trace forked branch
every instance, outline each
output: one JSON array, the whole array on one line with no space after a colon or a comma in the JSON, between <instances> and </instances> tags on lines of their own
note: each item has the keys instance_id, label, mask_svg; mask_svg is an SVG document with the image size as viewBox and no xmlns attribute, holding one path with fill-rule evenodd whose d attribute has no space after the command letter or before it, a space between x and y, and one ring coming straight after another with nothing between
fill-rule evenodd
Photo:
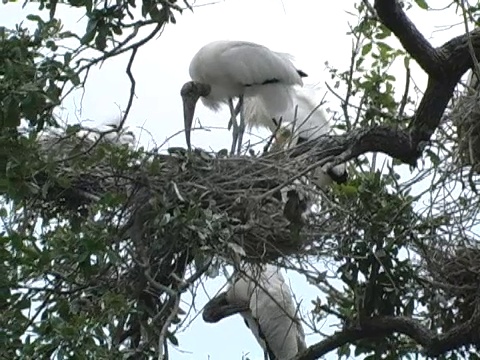
<instances>
[{"instance_id":1,"label":"forked branch","mask_svg":"<svg viewBox=\"0 0 480 360\"><path fill-rule=\"evenodd\" d=\"M330 156L336 156L335 164L348 160L368 152L381 152L412 165L422 156L423 150L440 123L443 114L453 94L455 87L463 75L474 65L469 47L470 40L476 56L480 58L480 30L475 30L467 34L453 38L438 48L434 48L425 38L410 20L402 9L397 0L375 0L375 7L380 21L397 36L406 50L429 75L427 88L414 115L411 120L407 130L394 129L386 126L358 130L335 138L335 148L332 148L332 143L324 138L305 144L305 146L319 148L316 152L320 157L320 151L325 158L325 151ZM294 151L305 152L306 147Z\"/></svg>"}]
</instances>

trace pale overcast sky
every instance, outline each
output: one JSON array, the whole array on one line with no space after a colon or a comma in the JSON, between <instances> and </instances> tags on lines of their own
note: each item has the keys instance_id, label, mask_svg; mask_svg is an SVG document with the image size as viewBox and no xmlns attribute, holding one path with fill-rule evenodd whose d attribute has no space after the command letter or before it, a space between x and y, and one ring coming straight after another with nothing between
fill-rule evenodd
<instances>
[{"instance_id":1,"label":"pale overcast sky","mask_svg":"<svg viewBox=\"0 0 480 360\"><path fill-rule=\"evenodd\" d=\"M209 6L196 7L193 14L188 10L177 16L177 25L168 24L162 35L141 48L134 63L133 72L137 83L136 98L126 125L139 136L138 127L144 127L151 135L145 134L140 137L140 142L145 145L153 138L157 144L163 143L165 139L183 128L182 106L179 92L183 83L189 80L188 68L191 59L201 46L211 41L222 39L251 41L263 44L276 51L285 52L295 55L295 65L310 75L305 81L307 86L322 87L321 98L325 89L324 82L330 80L324 65L325 61L342 70L348 66L350 59L351 40L347 34L349 20L355 24L356 20L345 12L354 3L349 1L289 0L225 0ZM185 332L179 333L180 348L170 350L170 358L174 360L185 360L190 359L213 360L242 359L242 354L249 353L250 360L263 360L263 353L239 315L215 324L205 324L199 315ZM118 105L124 111L128 97L130 85L125 70L129 54L109 61L90 73L80 110L81 94L77 92L66 101L62 116L70 122L75 122L77 117L83 120L94 120L89 126L105 123L119 115ZM438 26L456 24L461 20L450 11L429 13L414 9L408 13L420 29L435 45L439 45L450 38L463 32L463 26L457 26L447 31L438 31ZM229 148L232 136L225 130L193 131L192 142L194 146L216 149ZM35 12L36 4L29 4L23 11L19 4L9 3L0 7L0 24L9 27L22 20L27 13ZM318 295L318 291L307 284L303 277L290 273L288 275L297 299L302 301L304 311L311 309L311 300ZM59 12L66 28L83 32L87 23L79 11L60 6ZM214 115L199 103L196 114L204 125L226 127L228 114L226 110ZM206 290L211 297L225 283L221 277L207 283ZM414 80L421 90L425 88L425 75L416 66L413 70ZM166 146L185 146L184 133L170 140ZM198 311L207 300L204 290L200 289L195 302ZM327 96L328 107L339 109L338 101L332 96ZM391 70L398 79L404 79L401 64ZM320 335L313 335L306 338L309 345L322 339ZM322 331L331 333L334 329L318 324ZM441 7L448 2L436 0L435 6ZM337 357L333 352L327 357L332 359ZM403 80L398 85L403 90Z\"/></svg>"}]
</instances>

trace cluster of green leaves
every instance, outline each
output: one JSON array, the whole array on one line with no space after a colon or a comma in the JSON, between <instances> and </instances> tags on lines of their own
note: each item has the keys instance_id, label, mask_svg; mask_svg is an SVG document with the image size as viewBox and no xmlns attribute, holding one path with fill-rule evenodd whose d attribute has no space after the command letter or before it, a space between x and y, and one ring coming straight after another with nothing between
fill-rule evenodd
<instances>
[{"instance_id":1,"label":"cluster of green leaves","mask_svg":"<svg viewBox=\"0 0 480 360\"><path fill-rule=\"evenodd\" d=\"M103 340L103 326L111 326L112 316L122 314L122 310L129 310L126 299L103 283L91 284L113 264L118 264L119 259L108 246L111 236L104 225L94 221L83 221L81 227L73 220L78 217L76 209L49 209L47 203L40 206L34 205L47 199L51 186L61 184L67 188L69 179L65 178L66 174L56 174L52 164L40 158L38 145L33 138L23 136L15 138L19 154L25 154L22 159L28 159L27 164L20 164L13 153L2 177L4 187L2 193L12 199L3 210L2 217L5 227L3 234L1 261L7 268L2 278L0 303L5 306L1 316L2 330L7 336L0 336L1 348L0 354L10 358L31 358L56 356L62 358L102 355L100 351L93 355L91 348L97 345L105 357L111 352ZM106 198L94 205L99 212L119 205ZM103 310L99 308L88 308L92 290L103 299L94 306L106 306ZM37 178L42 172L43 186L39 188ZM98 161L99 156L91 156Z\"/></svg>"},{"instance_id":2,"label":"cluster of green leaves","mask_svg":"<svg viewBox=\"0 0 480 360\"><path fill-rule=\"evenodd\" d=\"M348 131L356 127L362 127L390 123L398 125L401 118L405 116L405 107L412 104L412 100L406 95L401 99L402 94L396 86L396 78L390 70L393 63L403 58L404 64L408 69L410 57L404 50L396 46L396 39L389 29L379 22L375 15L371 12L372 8L365 5L365 2L359 2L354 5L359 20L355 26L351 26L350 34L353 38L352 57L350 67L342 72L330 66L331 78L338 80L335 87L341 89L345 94L342 106L343 114L341 124L337 125L340 129ZM352 112L351 106L359 107L360 111Z\"/></svg>"},{"instance_id":3,"label":"cluster of green leaves","mask_svg":"<svg viewBox=\"0 0 480 360\"><path fill-rule=\"evenodd\" d=\"M384 175L378 172L357 173L347 186L340 187L337 192L338 200L347 211L331 209L328 221L341 224L337 231L341 236L337 237L338 243L332 254L337 266L337 276L342 282L344 289L341 296L335 292L326 294L327 303L323 305L330 310L325 314L321 308L316 308L321 318L333 312L339 314L346 324L353 325L363 317L380 316L412 316L415 312L418 289L417 277L418 269L407 255L410 234L420 222L413 209L414 198L405 191L398 191L393 188L394 182L390 174ZM390 359L397 359L415 349L397 336L356 342L355 356L363 354L375 357L381 354ZM338 349L339 356L350 356L351 347L347 345Z\"/></svg>"},{"instance_id":4,"label":"cluster of green leaves","mask_svg":"<svg viewBox=\"0 0 480 360\"><path fill-rule=\"evenodd\" d=\"M99 143L87 156L81 156L86 147L53 150L53 157L46 157L38 147L37 132L57 127L53 113L71 89L83 85L81 78L94 64L146 42L130 43L144 25L157 24L156 33L167 22L175 22L172 8L180 9L171 2L142 1L140 19L132 14L138 2L131 0L113 5L96 3L88 0L62 3L82 10L89 20L84 35L65 31L56 12L58 1L39 1L40 10L48 10L38 15L26 15L24 19L35 22L37 28L31 32L19 25L14 29L0 28L0 191L5 205L1 213L5 226L1 240L0 264L5 274L0 281L1 330L0 335L0 358L110 358L120 356L137 356L136 349L128 350L124 342L112 343L112 334L119 335L143 313L150 322L153 309L146 309L140 298L147 285L132 278L121 279L122 275L131 275L135 262L118 243L112 240L116 234L127 199L119 193L104 193L99 200L81 208L72 194L77 174L102 164L120 171L142 161L137 155L144 154L143 148L136 152ZM225 229L214 215L200 211L197 204L181 209L160 201L156 205L162 209L146 222L158 230L150 240L151 252L171 256L190 250L177 241L182 234L198 240L203 244L220 237L217 232ZM85 49L105 50L111 53L82 59ZM59 163L66 158L71 158L69 171L59 171ZM157 344L143 348L143 355L147 357L157 351ZM158 328L152 327L148 332L149 338L158 340ZM146 173L158 171L154 160L145 169ZM31 132L26 135L17 128L25 123ZM179 343L170 331L166 337L175 345ZM197 256L197 265L201 267L208 259ZM66 134L74 137L77 129L71 128ZM163 319L159 319L156 324L161 328ZM164 240L171 246L161 247ZM130 243L134 253L139 250ZM161 315L168 317L168 310Z\"/></svg>"},{"instance_id":5,"label":"cluster of green leaves","mask_svg":"<svg viewBox=\"0 0 480 360\"><path fill-rule=\"evenodd\" d=\"M165 2L156 2L149 0L143 0L141 3L141 17L148 20L132 24L127 24L124 20L128 17L131 21L135 17L132 12L134 12L136 7L136 0L131 0L118 2L112 5L105 2L105 6L94 6L91 0L74 0L70 2L72 6L79 7L85 7L87 16L89 20L87 26L86 31L81 40L82 45L93 45L94 48L101 51L106 51L109 44L111 45L109 50L114 50L117 46L118 41L116 38L122 36L127 28L138 27L148 24L156 23L160 25L170 22L176 24L175 15L172 9L173 4L169 4Z\"/></svg>"},{"instance_id":6,"label":"cluster of green leaves","mask_svg":"<svg viewBox=\"0 0 480 360\"><path fill-rule=\"evenodd\" d=\"M28 121L30 126L42 129L45 124L54 125L52 111L60 102L61 91L56 82L57 72L62 71L63 64L57 64L50 59L42 55L40 51L44 44L28 34L26 30L18 27L15 33L4 28L0 28L0 50L2 54L0 58L0 75L2 79L0 86L0 105L2 109L0 113L0 128L16 128L24 118Z\"/></svg>"},{"instance_id":7,"label":"cluster of green leaves","mask_svg":"<svg viewBox=\"0 0 480 360\"><path fill-rule=\"evenodd\" d=\"M158 24L155 34L165 24L169 22L175 23L174 10L182 10L171 2L156 3L149 0L141 1L141 19L136 19L132 12L136 6L136 2L131 0L110 5L107 1L103 4L80 0L69 1L68 5L84 10L89 20L84 34L75 34L69 31L64 31L61 20L55 15L58 2L54 1L40 1L40 10L48 9L49 15L48 21L44 16L34 15L26 15L26 19L36 23L36 29L32 34L19 24L15 29L0 28L0 75L2 79L0 86L0 127L14 128L20 125L21 120L26 120L28 125L40 130L45 126L56 126L52 111L61 103L67 83L75 88L81 85L80 76L92 66L103 60L145 43L145 39L133 45L129 44L137 35L140 28L152 24ZM80 55L87 49L106 51L109 46L109 53L96 58L81 59ZM133 21L125 22L126 17ZM125 36L124 31L130 32Z\"/></svg>"},{"instance_id":8,"label":"cluster of green leaves","mask_svg":"<svg viewBox=\"0 0 480 360\"><path fill-rule=\"evenodd\" d=\"M220 242L227 246L230 236L228 219L212 212L200 202L189 199L179 202L177 184L169 183L161 193L148 193L147 180L163 176L165 163L159 158L147 156L143 148L133 152L128 146L120 146L104 141L91 148L92 140L84 143L76 137L76 126L67 131L72 138L66 137L63 148L51 148L48 157L38 148L44 146L28 136L14 138L22 153L28 154L30 167L12 166L4 175L5 195L9 195L11 208L2 210L2 219L6 225L0 253L0 261L7 274L0 282L0 305L4 311L0 315L2 326L0 336L1 354L9 357L35 358L39 356L46 358L110 358L114 356L134 356L139 349L127 347L135 336L142 337L142 357L154 356L158 348L158 336L168 315L169 300L160 297L162 292L148 284L143 275L146 266L157 283L173 292L177 291L177 281L169 275L176 272L178 278L184 276L185 269L191 262L196 269L207 267L210 258L204 248L211 249ZM102 194L96 202L83 202L82 212L73 198L78 190L95 195L103 173L110 174L111 190ZM132 217L140 213L142 226L132 228ZM166 335L171 344L178 345L178 340L170 330ZM126 196L126 187L130 190L140 198L134 201ZM131 180L131 174L140 168L142 176ZM58 161L67 159L68 167ZM178 316L171 323L180 323ZM188 243L179 239L192 239ZM133 334L127 335L133 327Z\"/></svg>"}]
</instances>

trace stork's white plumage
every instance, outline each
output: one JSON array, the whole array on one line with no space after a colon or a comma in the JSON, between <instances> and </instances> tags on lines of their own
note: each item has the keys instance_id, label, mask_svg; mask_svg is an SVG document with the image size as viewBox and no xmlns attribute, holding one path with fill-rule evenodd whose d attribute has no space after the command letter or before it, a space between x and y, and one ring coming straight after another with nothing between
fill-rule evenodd
<instances>
[{"instance_id":1,"label":"stork's white plumage","mask_svg":"<svg viewBox=\"0 0 480 360\"><path fill-rule=\"evenodd\" d=\"M246 124L250 127L265 127L275 134L274 150L287 149L295 146L300 143L316 139L331 132L331 128L324 112L319 103L314 100L312 95L308 89L302 88L295 88L292 95L293 104L281 114L274 114L270 113L263 103L255 98L251 98L245 101ZM324 190L334 181L342 183L347 180L346 164L337 165L329 171L325 170L329 167L327 163L324 167L316 170L314 175L315 183ZM281 115L282 126L277 130Z\"/></svg>"},{"instance_id":2,"label":"stork's white plumage","mask_svg":"<svg viewBox=\"0 0 480 360\"><path fill-rule=\"evenodd\" d=\"M479 78L476 72L473 69L469 71L469 73L466 84L467 84L468 87L473 90L477 89L479 82Z\"/></svg>"},{"instance_id":3,"label":"stork's white plumage","mask_svg":"<svg viewBox=\"0 0 480 360\"><path fill-rule=\"evenodd\" d=\"M291 88L295 85L303 85L302 77L307 76L304 72L297 70L291 61L291 55L275 52L262 45L243 41L216 41L203 46L193 58L190 65L189 72L192 80L184 84L181 90L181 95L183 100L185 129L187 146L191 149L190 134L196 103L200 97L204 105L216 112L224 104L228 104L230 109L231 117L230 121L233 126L233 133L232 154L237 144L239 153L242 145L243 132L245 127L243 107L244 98L256 97L270 113L276 115L285 111L292 105ZM240 125L237 129L236 118L240 112ZM238 98L238 104L234 107L233 98Z\"/></svg>"},{"instance_id":4,"label":"stork's white plumage","mask_svg":"<svg viewBox=\"0 0 480 360\"><path fill-rule=\"evenodd\" d=\"M291 293L278 267L267 265L262 269L249 267L241 274L237 274L234 281L225 292L221 293L207 303L203 312L203 319L207 322L217 322L226 317L240 313L244 319L247 325L270 360L289 360L306 348L304 331L298 317Z\"/></svg>"}]
</instances>

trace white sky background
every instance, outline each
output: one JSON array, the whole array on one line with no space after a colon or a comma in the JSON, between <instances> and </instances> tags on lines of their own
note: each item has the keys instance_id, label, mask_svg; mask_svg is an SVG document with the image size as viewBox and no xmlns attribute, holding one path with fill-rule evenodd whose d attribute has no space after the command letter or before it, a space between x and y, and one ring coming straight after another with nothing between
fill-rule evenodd
<instances>
[{"instance_id":1,"label":"white sky background","mask_svg":"<svg viewBox=\"0 0 480 360\"><path fill-rule=\"evenodd\" d=\"M345 13L354 2L306 0L226 0L213 5L197 7L193 15L189 10L176 17L177 25L168 24L162 35L141 48L138 53L132 70L137 83L135 100L126 125L135 132L142 145L152 146L152 137L158 145L173 134L183 129L183 118L181 100L179 93L184 82L189 80L188 68L191 59L201 46L211 41L222 39L251 41L263 44L275 51L290 53L295 56L295 64L310 76L304 80L307 86L321 86L323 91L319 95L320 100L325 90L324 81L332 82L324 67L325 60L342 71L350 64L351 38L347 35L349 19L355 25L356 19ZM72 123L80 120L92 120L87 126L97 126L118 117L120 113L119 108L124 110L128 99L130 84L125 71L129 54L108 61L90 73L82 102L80 92L73 94L64 104L63 117ZM241 359L243 353L249 353L250 360L263 359L263 354L240 316L235 316L213 325L205 324L199 316L186 331L178 335L182 352L172 349L169 357L174 360L201 359L219 360ZM408 12L412 20L434 45L439 45L464 31L463 25L457 26L447 31L437 31L439 26L457 24L462 20L450 10L427 12L415 9ZM192 145L208 149L230 148L231 134L226 130L192 131ZM37 4L30 4L23 11L19 4L11 3L0 7L0 25L12 28L28 14L36 12ZM289 273L289 278L297 300L302 300L302 310L311 309L310 300L318 296L318 291L297 274ZM226 128L228 113L226 109L216 114L206 109L198 102L196 115L204 125ZM85 29L86 21L78 10L60 7L58 11L66 28L82 33ZM415 82L423 91L426 83L426 75L416 66L411 70ZM399 93L403 92L404 67L400 64L390 71L398 78ZM206 289L211 297L224 283L223 277L208 282ZM184 134L181 133L166 144L165 148L172 146L185 146ZM198 311L208 299L201 288L196 301ZM334 96L328 95L329 107L338 110L340 105ZM322 339L318 334L307 338L308 346ZM435 0L435 6L442 8L448 2ZM150 134L140 134L140 127L145 128ZM327 358L337 358L333 351ZM321 330L329 332L333 331L326 326Z\"/></svg>"}]
</instances>

